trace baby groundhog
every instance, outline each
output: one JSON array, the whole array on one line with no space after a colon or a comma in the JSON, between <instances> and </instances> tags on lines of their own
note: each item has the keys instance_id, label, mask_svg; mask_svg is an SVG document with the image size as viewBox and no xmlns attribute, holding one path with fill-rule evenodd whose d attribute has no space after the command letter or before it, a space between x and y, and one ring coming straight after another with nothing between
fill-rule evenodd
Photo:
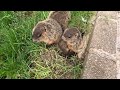
<instances>
[{"instance_id":1,"label":"baby groundhog","mask_svg":"<svg viewBox=\"0 0 120 90\"><path fill-rule=\"evenodd\" d=\"M57 21L61 26L63 31L68 27L68 24L71 18L71 14L70 11L52 11L50 12L48 17L53 19Z\"/></svg>"},{"instance_id":2,"label":"baby groundhog","mask_svg":"<svg viewBox=\"0 0 120 90\"><path fill-rule=\"evenodd\" d=\"M51 11L47 19L43 21L38 22L38 24L33 28L32 37L33 41L40 42L44 42L48 45L50 45L55 44L59 42L63 33L64 29L65 28L67 27L70 16L70 12L68 11Z\"/></svg>"},{"instance_id":3,"label":"baby groundhog","mask_svg":"<svg viewBox=\"0 0 120 90\"><path fill-rule=\"evenodd\" d=\"M58 43L61 37L63 32L62 33L62 29L58 22L55 20L50 18L48 19L47 19L43 21L38 22L36 26L33 28L32 37L33 41L38 42L44 42L49 45L56 43Z\"/></svg>"},{"instance_id":4,"label":"baby groundhog","mask_svg":"<svg viewBox=\"0 0 120 90\"><path fill-rule=\"evenodd\" d=\"M62 39L60 40L64 40L62 41L66 43L62 44L63 43L59 42L59 48L63 51L61 52L65 53L69 55L69 51L72 52L76 53L78 56L78 58L81 58L83 53L84 53L86 46L86 40L85 42L86 39L84 35L82 38L82 34L78 28L73 27L71 28L67 28L64 32L62 36Z\"/></svg>"},{"instance_id":5,"label":"baby groundhog","mask_svg":"<svg viewBox=\"0 0 120 90\"><path fill-rule=\"evenodd\" d=\"M86 47L87 49L87 45L89 38L89 34L85 35L85 34L80 32L80 30L74 27L72 28L67 28L64 32L62 36L62 40L67 43L66 44L66 45L65 44L64 42L64 44L65 46L67 46L67 51L64 47L63 45L59 46L60 49L64 52L66 50L67 52L69 48L71 52L75 52L77 55L79 59L83 58L85 53ZM62 49L64 48L64 50Z\"/></svg>"},{"instance_id":6,"label":"baby groundhog","mask_svg":"<svg viewBox=\"0 0 120 90\"><path fill-rule=\"evenodd\" d=\"M78 47L79 49L82 45L81 46L82 42L82 35L79 29L74 27L70 28L67 28L64 32L62 36L62 39L66 42L69 49L77 53L78 53Z\"/></svg>"}]
</instances>

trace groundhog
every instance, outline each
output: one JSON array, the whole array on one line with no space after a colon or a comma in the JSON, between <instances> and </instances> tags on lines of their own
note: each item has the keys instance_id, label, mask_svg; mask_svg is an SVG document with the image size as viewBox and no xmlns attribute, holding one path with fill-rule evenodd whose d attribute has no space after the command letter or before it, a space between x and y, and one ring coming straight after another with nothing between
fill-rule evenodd
<instances>
[{"instance_id":1,"label":"groundhog","mask_svg":"<svg viewBox=\"0 0 120 90\"><path fill-rule=\"evenodd\" d=\"M75 55L76 53L78 56L78 58L82 58L82 56L84 53L87 43L86 39L87 41L88 39L88 34L87 36L83 35L82 37L83 32L82 34L79 29L75 27L71 27L73 28L67 28L64 32L62 36L62 38L63 42L66 42L64 43L58 42L62 44L59 44L59 47L62 52L69 55L69 51L72 52L71 54L73 54L73 51Z\"/></svg>"},{"instance_id":2,"label":"groundhog","mask_svg":"<svg viewBox=\"0 0 120 90\"><path fill-rule=\"evenodd\" d=\"M64 32L62 36L62 41L63 39L66 43L67 41L67 45L69 49L77 53L78 53L78 48L80 48L82 43L82 35L79 29L75 27L71 27L73 28L67 28Z\"/></svg>"},{"instance_id":3,"label":"groundhog","mask_svg":"<svg viewBox=\"0 0 120 90\"><path fill-rule=\"evenodd\" d=\"M33 28L32 37L33 41L36 42L44 42L49 45L56 43L58 43L62 35L63 34L62 29L60 25L56 20L50 18L45 20L44 20L37 23L37 25Z\"/></svg>"},{"instance_id":4,"label":"groundhog","mask_svg":"<svg viewBox=\"0 0 120 90\"><path fill-rule=\"evenodd\" d=\"M65 28L67 27L70 16L70 12L68 11L51 11L47 19L39 22L38 23L33 29L32 36L33 41L40 42L44 42L48 45L57 44L60 40L62 35Z\"/></svg>"},{"instance_id":5,"label":"groundhog","mask_svg":"<svg viewBox=\"0 0 120 90\"><path fill-rule=\"evenodd\" d=\"M71 51L77 54L77 55L79 59L84 58L86 47L87 49L87 45L89 38L89 34L81 33L79 29L74 27L70 28L67 28L64 32L62 36L62 40L67 43L65 44L67 45L63 44L68 47L66 51L70 50ZM59 46L62 51L61 47L62 48L65 47L61 45L62 46ZM63 53L65 51L64 49Z\"/></svg>"},{"instance_id":6,"label":"groundhog","mask_svg":"<svg viewBox=\"0 0 120 90\"><path fill-rule=\"evenodd\" d=\"M63 31L68 27L68 24L71 19L71 15L70 11L51 11L49 14L48 18L51 18L57 21L61 26Z\"/></svg>"}]
</instances>

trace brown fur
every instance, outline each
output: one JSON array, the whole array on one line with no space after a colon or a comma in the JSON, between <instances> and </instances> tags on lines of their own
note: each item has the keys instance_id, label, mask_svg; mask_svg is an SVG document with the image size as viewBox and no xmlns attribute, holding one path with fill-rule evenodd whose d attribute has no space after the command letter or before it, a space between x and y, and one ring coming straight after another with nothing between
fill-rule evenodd
<instances>
[{"instance_id":1,"label":"brown fur","mask_svg":"<svg viewBox=\"0 0 120 90\"><path fill-rule=\"evenodd\" d=\"M49 18L51 18L55 20L61 25L63 31L64 30L68 27L68 24L71 18L71 14L70 11L51 11L48 17Z\"/></svg>"},{"instance_id":2,"label":"brown fur","mask_svg":"<svg viewBox=\"0 0 120 90\"><path fill-rule=\"evenodd\" d=\"M40 42L44 42L49 45L53 44L54 43L58 43L61 37L63 32L62 33L62 29L58 22L56 20L49 18L51 19L47 19L43 21L38 22L34 28L33 29L32 35L33 37L32 36L33 41Z\"/></svg>"},{"instance_id":3,"label":"brown fur","mask_svg":"<svg viewBox=\"0 0 120 90\"><path fill-rule=\"evenodd\" d=\"M62 56L70 56L76 54L74 52L69 49L66 42L61 39L59 43L58 42L58 46L62 52L61 53Z\"/></svg>"},{"instance_id":4,"label":"brown fur","mask_svg":"<svg viewBox=\"0 0 120 90\"><path fill-rule=\"evenodd\" d=\"M51 45L55 43L58 43L60 40L62 35L65 28L67 28L68 24L68 22L70 19L71 18L70 11L51 11L47 19L43 21L38 22L34 28L33 29L32 37L33 41L40 42L44 42L49 45Z\"/></svg>"},{"instance_id":5,"label":"brown fur","mask_svg":"<svg viewBox=\"0 0 120 90\"><path fill-rule=\"evenodd\" d=\"M68 48L72 51L76 53L78 53L78 48L80 48L82 43L81 44L82 40L82 36L80 30L78 28L72 27L74 28L67 28L64 32L62 36L62 38L67 44Z\"/></svg>"}]
</instances>

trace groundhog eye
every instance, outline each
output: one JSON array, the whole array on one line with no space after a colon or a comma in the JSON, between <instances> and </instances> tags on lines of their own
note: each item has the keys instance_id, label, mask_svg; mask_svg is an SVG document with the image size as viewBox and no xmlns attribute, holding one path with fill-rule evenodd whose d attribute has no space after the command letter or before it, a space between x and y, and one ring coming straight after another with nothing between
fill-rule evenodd
<instances>
[{"instance_id":1,"label":"groundhog eye","mask_svg":"<svg viewBox=\"0 0 120 90\"><path fill-rule=\"evenodd\" d=\"M42 34L38 34L37 37L40 37L41 35Z\"/></svg>"}]
</instances>

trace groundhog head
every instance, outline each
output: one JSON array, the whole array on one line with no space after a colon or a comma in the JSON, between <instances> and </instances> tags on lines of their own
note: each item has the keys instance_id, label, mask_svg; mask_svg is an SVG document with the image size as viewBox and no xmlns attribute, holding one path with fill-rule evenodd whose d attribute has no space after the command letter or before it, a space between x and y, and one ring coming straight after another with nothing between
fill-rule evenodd
<instances>
[{"instance_id":1,"label":"groundhog head","mask_svg":"<svg viewBox=\"0 0 120 90\"><path fill-rule=\"evenodd\" d=\"M81 42L81 34L80 30L74 27L70 28L67 28L64 32L62 36L62 39L67 42L68 45L75 45L80 42Z\"/></svg>"},{"instance_id":2,"label":"groundhog head","mask_svg":"<svg viewBox=\"0 0 120 90\"><path fill-rule=\"evenodd\" d=\"M51 37L51 33L50 32L52 28L52 26L50 24L42 22L39 22L33 29L32 36L33 42L45 42L46 44L50 44L49 45L54 43L54 41Z\"/></svg>"}]
</instances>

